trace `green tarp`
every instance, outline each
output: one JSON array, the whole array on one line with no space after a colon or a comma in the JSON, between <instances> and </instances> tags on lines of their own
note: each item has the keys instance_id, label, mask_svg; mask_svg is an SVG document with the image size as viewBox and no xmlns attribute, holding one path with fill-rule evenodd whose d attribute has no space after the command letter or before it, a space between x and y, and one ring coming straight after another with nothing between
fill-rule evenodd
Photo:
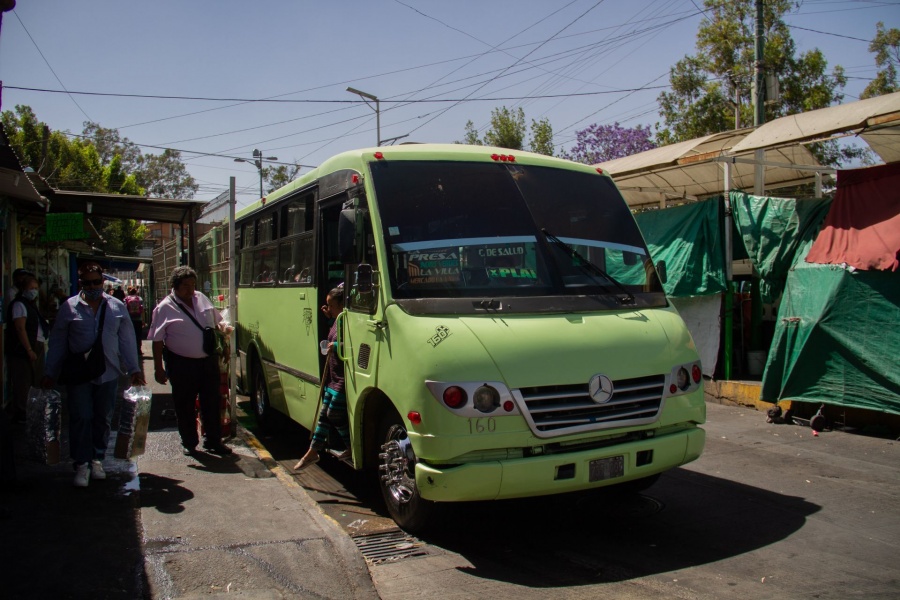
<instances>
[{"instance_id":1,"label":"green tarp","mask_svg":"<svg viewBox=\"0 0 900 600\"><path fill-rule=\"evenodd\" d=\"M809 264L800 260L790 272L779 311L778 320L762 384L761 399L774 402L784 398L900 414L900 370L898 363L900 340L897 327L900 322L900 276L893 272L849 270L837 266Z\"/></svg>"},{"instance_id":2,"label":"green tarp","mask_svg":"<svg viewBox=\"0 0 900 600\"><path fill-rule=\"evenodd\" d=\"M663 259L666 263L667 279L664 288L667 296L680 297L722 293L725 289L724 245L722 233L721 199L711 199L686 205L660 210L642 212L634 215L655 263Z\"/></svg>"},{"instance_id":3,"label":"green tarp","mask_svg":"<svg viewBox=\"0 0 900 600\"><path fill-rule=\"evenodd\" d=\"M760 292L763 302L772 303L781 294L788 271L798 258L805 257L831 205L831 199L807 199L803 200L754 196L743 192L731 192L730 196L735 224L751 262L761 277Z\"/></svg>"}]
</instances>

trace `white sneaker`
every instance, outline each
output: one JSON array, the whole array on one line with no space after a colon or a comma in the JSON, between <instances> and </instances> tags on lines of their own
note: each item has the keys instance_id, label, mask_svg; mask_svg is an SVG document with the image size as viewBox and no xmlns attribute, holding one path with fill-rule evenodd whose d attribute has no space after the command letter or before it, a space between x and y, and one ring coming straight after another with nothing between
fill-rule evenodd
<instances>
[{"instance_id":1,"label":"white sneaker","mask_svg":"<svg viewBox=\"0 0 900 600\"><path fill-rule=\"evenodd\" d=\"M85 463L77 465L75 477L73 483L74 487L87 487L89 483L90 473L89 471L90 467L89 463Z\"/></svg>"},{"instance_id":2,"label":"white sneaker","mask_svg":"<svg viewBox=\"0 0 900 600\"><path fill-rule=\"evenodd\" d=\"M101 460L93 460L91 463L91 479L101 480L106 479L106 474L103 468Z\"/></svg>"}]
</instances>

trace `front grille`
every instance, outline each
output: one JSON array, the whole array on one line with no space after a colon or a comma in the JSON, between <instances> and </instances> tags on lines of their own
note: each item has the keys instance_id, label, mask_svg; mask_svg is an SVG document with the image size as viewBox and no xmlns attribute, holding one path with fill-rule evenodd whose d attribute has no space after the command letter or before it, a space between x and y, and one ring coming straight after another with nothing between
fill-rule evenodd
<instances>
[{"instance_id":1,"label":"front grille","mask_svg":"<svg viewBox=\"0 0 900 600\"><path fill-rule=\"evenodd\" d=\"M547 437L627 426L651 423L656 420L661 408L665 382L665 375L645 377L613 381L614 394L608 402L599 405L590 398L587 381L583 384L533 387L513 391L533 432L540 437Z\"/></svg>"}]
</instances>

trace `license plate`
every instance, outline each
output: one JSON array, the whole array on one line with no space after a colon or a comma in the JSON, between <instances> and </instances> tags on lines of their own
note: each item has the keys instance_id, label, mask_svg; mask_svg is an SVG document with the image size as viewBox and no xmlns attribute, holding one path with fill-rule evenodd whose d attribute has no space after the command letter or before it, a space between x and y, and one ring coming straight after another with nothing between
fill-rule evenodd
<instances>
[{"instance_id":1,"label":"license plate","mask_svg":"<svg viewBox=\"0 0 900 600\"><path fill-rule=\"evenodd\" d=\"M623 476L624 474L624 456L614 456L614 457L592 460L589 464L589 481L592 482L605 480Z\"/></svg>"}]
</instances>

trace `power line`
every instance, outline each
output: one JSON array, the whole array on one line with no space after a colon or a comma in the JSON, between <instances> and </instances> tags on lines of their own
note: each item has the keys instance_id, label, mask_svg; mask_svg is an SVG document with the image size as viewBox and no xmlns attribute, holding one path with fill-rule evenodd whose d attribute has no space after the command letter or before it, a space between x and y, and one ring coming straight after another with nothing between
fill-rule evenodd
<instances>
[{"instance_id":1,"label":"power line","mask_svg":"<svg viewBox=\"0 0 900 600\"><path fill-rule=\"evenodd\" d=\"M154 99L164 99L237 102L256 103L275 102L286 103L319 103L360 104L365 102L361 100L321 100L307 99L287 100L265 99L246 99L148 95L111 93L62 90L5 85L4 89L11 89L44 93L52 93L131 98ZM439 99L435 98L418 100L379 100L384 103L405 104L454 103L481 101L499 101L522 100L556 98L572 96L586 96L629 92L638 91L645 88L623 88L623 89L567 94L554 94L546 95L472 98L468 96L456 99L452 98ZM497 75L486 83L492 81L501 75Z\"/></svg>"},{"instance_id":2,"label":"power line","mask_svg":"<svg viewBox=\"0 0 900 600\"><path fill-rule=\"evenodd\" d=\"M792 29L796 29L832 36L842 38L869 43L872 41L870 40L864 39L845 35L832 33L823 31L806 28L792 25L787 25Z\"/></svg>"},{"instance_id":3,"label":"power line","mask_svg":"<svg viewBox=\"0 0 900 600\"><path fill-rule=\"evenodd\" d=\"M29 38L30 39L48 68L61 86L65 89L66 87L61 80L51 65L19 16L17 10L14 13L18 21ZM93 121L93 120L70 94L70 98L73 102L89 121Z\"/></svg>"},{"instance_id":4,"label":"power line","mask_svg":"<svg viewBox=\"0 0 900 600\"><path fill-rule=\"evenodd\" d=\"M600 0L592 6L551 36L542 42L536 47L517 60L502 71L495 77L490 79L476 89L462 100L468 99L473 94L501 76L507 71L521 62L560 34L597 7L605 0ZM434 117L410 131L411 133L423 127L459 104L460 103L456 103L452 106L447 108Z\"/></svg>"}]
</instances>

